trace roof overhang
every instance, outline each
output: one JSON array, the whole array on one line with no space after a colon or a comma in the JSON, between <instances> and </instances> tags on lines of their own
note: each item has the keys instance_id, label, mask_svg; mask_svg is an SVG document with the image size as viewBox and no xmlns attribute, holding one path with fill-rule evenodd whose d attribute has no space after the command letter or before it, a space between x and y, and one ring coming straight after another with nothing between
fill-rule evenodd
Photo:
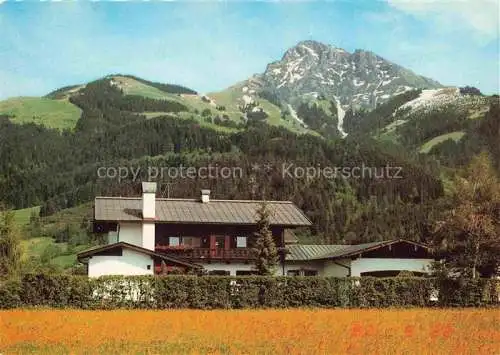
<instances>
[{"instance_id":1,"label":"roof overhang","mask_svg":"<svg viewBox=\"0 0 500 355\"><path fill-rule=\"evenodd\" d=\"M177 221L173 221L154 219L130 219L108 220L100 220L94 219L93 222L96 223L141 223L146 222L158 224L164 224L187 225L219 225L234 226L257 226L257 222L253 223L241 222L211 222L197 221L189 222ZM309 227L312 223L306 224L276 224L270 223L270 227L295 228Z\"/></svg>"},{"instance_id":2,"label":"roof overhang","mask_svg":"<svg viewBox=\"0 0 500 355\"><path fill-rule=\"evenodd\" d=\"M356 251L348 252L347 253L335 258L343 258L355 256L367 252L379 249L396 244L402 243L411 244L415 246L416 247L420 247L425 249L430 252L430 247L423 244L411 241L400 239L397 240L394 240L383 242L380 244Z\"/></svg>"},{"instance_id":3,"label":"roof overhang","mask_svg":"<svg viewBox=\"0 0 500 355\"><path fill-rule=\"evenodd\" d=\"M383 248L396 244L402 243L414 245L416 247L423 248L430 252L431 248L424 244L407 240L401 239L393 240L372 243L368 243L365 245L362 244L358 245L346 245L338 250L333 251L329 252L324 252L320 255L315 256L313 255L307 257L303 257L296 259L286 259L289 261L302 261L325 260L334 260L339 259L352 258L357 257L364 253ZM302 245L293 245L288 248L300 248ZM342 247L340 246L334 246L337 247Z\"/></svg>"},{"instance_id":4,"label":"roof overhang","mask_svg":"<svg viewBox=\"0 0 500 355\"><path fill-rule=\"evenodd\" d=\"M120 242L111 244L94 248L83 251L77 254L77 258L79 262L83 263L87 263L89 258L99 253L119 248L132 250L139 253L151 256L151 257L167 261L174 264L183 266L194 269L202 269L202 266L177 257L172 256L164 254L160 254L148 249L143 248L139 246L124 242Z\"/></svg>"}]
</instances>

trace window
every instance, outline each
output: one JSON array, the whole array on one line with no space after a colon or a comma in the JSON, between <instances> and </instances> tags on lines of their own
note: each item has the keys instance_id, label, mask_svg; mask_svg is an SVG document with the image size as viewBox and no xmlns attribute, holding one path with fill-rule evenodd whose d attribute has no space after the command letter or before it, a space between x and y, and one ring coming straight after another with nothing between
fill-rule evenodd
<instances>
[{"instance_id":1,"label":"window","mask_svg":"<svg viewBox=\"0 0 500 355\"><path fill-rule=\"evenodd\" d=\"M170 236L168 239L168 245L174 247L179 246L183 246L200 247L201 243L201 238L199 237L183 236Z\"/></svg>"},{"instance_id":2,"label":"window","mask_svg":"<svg viewBox=\"0 0 500 355\"><path fill-rule=\"evenodd\" d=\"M224 249L225 247L225 236L216 236L215 238L215 242L216 248L220 249Z\"/></svg>"},{"instance_id":3,"label":"window","mask_svg":"<svg viewBox=\"0 0 500 355\"><path fill-rule=\"evenodd\" d=\"M147 265L147 270L151 270L151 265Z\"/></svg>"},{"instance_id":4,"label":"window","mask_svg":"<svg viewBox=\"0 0 500 355\"><path fill-rule=\"evenodd\" d=\"M118 243L118 232L114 231L109 231L108 234L108 244Z\"/></svg>"},{"instance_id":5,"label":"window","mask_svg":"<svg viewBox=\"0 0 500 355\"><path fill-rule=\"evenodd\" d=\"M247 238L245 237L240 236L236 237L236 247L239 248L246 248L247 246Z\"/></svg>"},{"instance_id":6,"label":"window","mask_svg":"<svg viewBox=\"0 0 500 355\"><path fill-rule=\"evenodd\" d=\"M311 270L298 269L294 270L288 270L287 272L287 276L317 276L318 273L317 270Z\"/></svg>"},{"instance_id":7,"label":"window","mask_svg":"<svg viewBox=\"0 0 500 355\"><path fill-rule=\"evenodd\" d=\"M317 270L304 270L304 276L317 276Z\"/></svg>"}]
</instances>

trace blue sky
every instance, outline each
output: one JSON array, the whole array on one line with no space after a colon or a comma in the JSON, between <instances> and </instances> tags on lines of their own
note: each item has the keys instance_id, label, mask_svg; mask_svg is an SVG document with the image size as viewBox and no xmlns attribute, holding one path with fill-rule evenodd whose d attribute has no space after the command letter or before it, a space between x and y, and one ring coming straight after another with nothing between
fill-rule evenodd
<instances>
[{"instance_id":1,"label":"blue sky","mask_svg":"<svg viewBox=\"0 0 500 355\"><path fill-rule=\"evenodd\" d=\"M280 59L286 49L305 39L313 39L352 51L357 48L370 50L390 60L447 85L473 85L488 93L499 92L499 25L497 0L375 0L247 2L235 1L133 2L17 2L0 0L0 97L43 95L59 87L86 82L113 73L133 74L151 80L185 85L201 92L217 91L265 70L266 64Z\"/></svg>"}]
</instances>

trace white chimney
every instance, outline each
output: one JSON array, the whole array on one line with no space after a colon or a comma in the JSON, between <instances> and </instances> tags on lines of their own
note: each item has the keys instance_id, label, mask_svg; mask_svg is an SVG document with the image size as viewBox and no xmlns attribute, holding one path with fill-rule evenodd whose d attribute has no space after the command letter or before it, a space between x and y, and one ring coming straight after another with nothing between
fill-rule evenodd
<instances>
[{"instance_id":1,"label":"white chimney","mask_svg":"<svg viewBox=\"0 0 500 355\"><path fill-rule=\"evenodd\" d=\"M143 219L153 219L156 217L155 208L156 187L156 183L152 182L142 182L142 213Z\"/></svg>"},{"instance_id":2,"label":"white chimney","mask_svg":"<svg viewBox=\"0 0 500 355\"><path fill-rule=\"evenodd\" d=\"M150 250L154 250L155 246L155 222L154 222L156 215L155 209L156 197L156 191L157 185L153 182L142 182L142 213L143 217L142 228L142 247Z\"/></svg>"},{"instance_id":3,"label":"white chimney","mask_svg":"<svg viewBox=\"0 0 500 355\"><path fill-rule=\"evenodd\" d=\"M203 189L202 191L201 189L201 202L204 203L208 203L210 199L210 190Z\"/></svg>"}]
</instances>

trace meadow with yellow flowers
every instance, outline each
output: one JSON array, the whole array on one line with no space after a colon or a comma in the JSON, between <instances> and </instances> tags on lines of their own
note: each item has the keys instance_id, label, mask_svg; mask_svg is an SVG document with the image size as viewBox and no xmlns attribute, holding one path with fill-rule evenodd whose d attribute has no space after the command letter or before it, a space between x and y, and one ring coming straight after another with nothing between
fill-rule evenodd
<instances>
[{"instance_id":1,"label":"meadow with yellow flowers","mask_svg":"<svg viewBox=\"0 0 500 355\"><path fill-rule=\"evenodd\" d=\"M17 309L0 312L0 354L40 353L47 354L129 354L350 354L500 354L500 309L387 309L383 310L315 309L268 310L173 310L155 311L133 310L95 311L40 309Z\"/></svg>"}]
</instances>

